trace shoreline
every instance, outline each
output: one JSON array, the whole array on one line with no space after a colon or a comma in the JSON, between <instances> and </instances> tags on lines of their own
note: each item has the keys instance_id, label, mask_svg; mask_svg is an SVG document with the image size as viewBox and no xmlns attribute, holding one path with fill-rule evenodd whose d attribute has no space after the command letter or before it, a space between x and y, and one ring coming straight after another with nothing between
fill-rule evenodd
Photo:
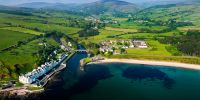
<instances>
[{"instance_id":1,"label":"shoreline","mask_svg":"<svg viewBox=\"0 0 200 100\"><path fill-rule=\"evenodd\" d=\"M192 64L182 63L174 62L158 61L144 60L128 59L109 59L105 58L107 59L97 61L95 62L87 63L90 64L94 64L109 63L121 63L136 64L140 64L149 65L162 66L171 67L178 68L191 69L196 70L200 70L200 65Z\"/></svg>"},{"instance_id":2,"label":"shoreline","mask_svg":"<svg viewBox=\"0 0 200 100\"><path fill-rule=\"evenodd\" d=\"M62 67L61 68L61 64L56 70L49 74L52 74L50 75L46 75L48 76L44 77L45 83L41 86L43 87L38 86L40 87L36 87L29 85L25 85L18 87L14 87L6 89L0 89L0 94L7 92L10 96L11 95L15 96L13 95L18 96L26 96L28 94L39 93L44 91L44 86L56 75L61 71L66 68L66 66ZM32 90L28 88L37 88L35 89L34 89ZM48 80L45 80L46 79Z\"/></svg>"}]
</instances>

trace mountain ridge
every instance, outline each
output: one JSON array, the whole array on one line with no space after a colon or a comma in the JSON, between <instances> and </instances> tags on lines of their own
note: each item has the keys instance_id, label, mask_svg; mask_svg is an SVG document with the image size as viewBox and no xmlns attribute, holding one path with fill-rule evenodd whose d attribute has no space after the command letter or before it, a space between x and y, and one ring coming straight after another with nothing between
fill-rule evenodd
<instances>
[{"instance_id":1,"label":"mountain ridge","mask_svg":"<svg viewBox=\"0 0 200 100\"><path fill-rule=\"evenodd\" d=\"M20 7L30 8L39 9L51 9L66 10L80 12L85 13L98 15L101 14L108 14L125 13L133 13L137 12L140 8L136 5L135 4L124 1L118 0L99 0L101 1L90 2L92 3L78 4L73 4L55 3L38 2L26 3L18 5L15 6Z\"/></svg>"}]
</instances>

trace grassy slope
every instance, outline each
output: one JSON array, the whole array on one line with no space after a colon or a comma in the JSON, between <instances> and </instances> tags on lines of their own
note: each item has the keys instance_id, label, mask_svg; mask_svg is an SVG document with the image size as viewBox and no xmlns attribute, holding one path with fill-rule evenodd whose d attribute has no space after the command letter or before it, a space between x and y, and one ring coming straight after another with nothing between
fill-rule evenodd
<instances>
[{"instance_id":1,"label":"grassy slope","mask_svg":"<svg viewBox=\"0 0 200 100\"><path fill-rule=\"evenodd\" d=\"M8 47L12 45L18 44L16 43L19 41L23 41L28 39L29 38L33 37L33 35L29 34L28 34L17 32L6 30L0 29L0 50Z\"/></svg>"},{"instance_id":2,"label":"grassy slope","mask_svg":"<svg viewBox=\"0 0 200 100\"><path fill-rule=\"evenodd\" d=\"M199 25L200 19L199 20L200 12L200 4L193 4L189 5L176 5L165 7L159 6L161 7L155 7L149 8L140 12L139 14L138 12L138 16L141 17L146 16L144 17L150 18L156 20L167 21L169 19L177 19L178 21L182 21L186 20L193 21L193 22L196 27L200 27L200 23Z\"/></svg>"},{"instance_id":3,"label":"grassy slope","mask_svg":"<svg viewBox=\"0 0 200 100\"><path fill-rule=\"evenodd\" d=\"M17 25L15 26L22 25L26 27L35 28L41 29L43 31L52 31L54 30L62 32L66 34L70 34L75 33L81 30L80 28L68 27L62 25L58 25L58 23L62 23L57 21L61 18L56 17L48 18L50 17L41 18L33 16L27 16L29 17L25 16L14 15L8 14L0 13L0 23L4 25L4 23L12 23L12 25ZM68 21L66 20L59 20L63 22L63 24L67 24ZM48 22L48 24L44 24L44 22Z\"/></svg>"},{"instance_id":4,"label":"grassy slope","mask_svg":"<svg viewBox=\"0 0 200 100\"><path fill-rule=\"evenodd\" d=\"M20 67L21 72L26 73L24 72L28 72L32 70L33 70L34 67L36 67L38 66L35 66L36 56L35 56L32 54L39 52L37 51L43 47L38 45L38 43L42 41L38 39L33 41L32 41L29 43L25 45L23 45L19 48L13 49L11 51L1 52L0 55L0 61L4 63L6 68L9 69L13 70L11 74L14 74L14 77L13 75L9 76L6 76L8 77L3 80L6 80L12 78L16 79L18 78L14 70L16 69L13 66L17 64L22 65L24 66L21 69ZM50 45L58 46L58 43L54 40L49 38L48 40L47 38L47 44L52 44ZM4 73L5 75L9 75L9 72L8 72L4 70L0 70L0 73Z\"/></svg>"},{"instance_id":5,"label":"grassy slope","mask_svg":"<svg viewBox=\"0 0 200 100\"><path fill-rule=\"evenodd\" d=\"M43 33L32 30L19 27L3 27L5 28L0 28L1 29L9 30L19 32L31 34L35 35L39 35L43 34Z\"/></svg>"},{"instance_id":6,"label":"grassy slope","mask_svg":"<svg viewBox=\"0 0 200 100\"><path fill-rule=\"evenodd\" d=\"M72 15L67 16L69 15L67 13L53 12L49 14L38 12L33 14L38 16L28 16L18 15L12 14L0 13L0 49L16 44L19 41L25 40L34 36L34 35L38 35L43 34L42 32L38 32L33 30L23 28L18 25L21 25L30 28L36 28L40 29L44 31L50 31L54 30L62 32L66 34L70 34L75 33L80 30L80 28L68 27L67 27L63 25L57 25L60 24L66 24L70 21L66 20L67 17L75 17ZM17 64L24 66L25 67L21 68L22 72L27 72L32 70L35 66L36 57L34 54L38 52L38 50L42 48L43 47L38 45L38 43L42 41L38 39L37 39L28 43L17 48L13 49L10 51L6 51L0 52L0 62L4 63L6 65L2 67L0 67L0 75L5 74L6 78L2 80L8 80L12 78L16 79L18 78L15 72L15 67L12 67ZM60 45L54 40L55 39L50 38L47 39L47 44L50 44L56 46ZM17 27L10 26L8 25L11 24L16 26ZM48 21L48 24L43 23ZM37 17L40 16L42 17ZM7 71L10 70L12 71ZM13 73L8 73L11 72Z\"/></svg>"},{"instance_id":7,"label":"grassy slope","mask_svg":"<svg viewBox=\"0 0 200 100\"><path fill-rule=\"evenodd\" d=\"M5 61L6 65L13 65L18 63L22 64L30 62L34 63L33 57L34 58L32 54L37 52L39 48L41 48L43 47L37 44L42 41L38 39L36 40L35 40L25 45L23 45L19 48L11 50L12 51L2 52L0 56L0 60ZM55 41L55 40L49 38L48 40L47 38L47 43L53 45L58 45Z\"/></svg>"}]
</instances>

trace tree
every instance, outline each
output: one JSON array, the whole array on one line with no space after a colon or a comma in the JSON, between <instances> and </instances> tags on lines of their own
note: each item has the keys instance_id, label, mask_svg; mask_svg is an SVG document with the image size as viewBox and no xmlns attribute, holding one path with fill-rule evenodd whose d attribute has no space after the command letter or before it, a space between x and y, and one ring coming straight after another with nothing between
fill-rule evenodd
<instances>
[{"instance_id":1,"label":"tree","mask_svg":"<svg viewBox=\"0 0 200 100\"><path fill-rule=\"evenodd\" d=\"M99 54L99 50L98 49L94 49L93 48L92 53L95 55Z\"/></svg>"},{"instance_id":2,"label":"tree","mask_svg":"<svg viewBox=\"0 0 200 100\"><path fill-rule=\"evenodd\" d=\"M99 30L97 29L85 29L83 30L82 30L78 32L80 38L81 37L86 37L99 35Z\"/></svg>"},{"instance_id":3,"label":"tree","mask_svg":"<svg viewBox=\"0 0 200 100\"><path fill-rule=\"evenodd\" d=\"M113 52L109 51L108 52L108 56L114 55L113 54Z\"/></svg>"},{"instance_id":4,"label":"tree","mask_svg":"<svg viewBox=\"0 0 200 100\"><path fill-rule=\"evenodd\" d=\"M122 54L126 53L126 51L123 47L122 49L121 47L120 52Z\"/></svg>"},{"instance_id":5,"label":"tree","mask_svg":"<svg viewBox=\"0 0 200 100\"><path fill-rule=\"evenodd\" d=\"M5 65L3 61L0 61L0 67L5 67Z\"/></svg>"},{"instance_id":6,"label":"tree","mask_svg":"<svg viewBox=\"0 0 200 100\"><path fill-rule=\"evenodd\" d=\"M19 64L16 64L14 65L16 73L19 75L21 72L21 67L23 67Z\"/></svg>"},{"instance_id":7,"label":"tree","mask_svg":"<svg viewBox=\"0 0 200 100\"><path fill-rule=\"evenodd\" d=\"M19 46L23 44L23 41L18 41L17 44Z\"/></svg>"},{"instance_id":8,"label":"tree","mask_svg":"<svg viewBox=\"0 0 200 100\"><path fill-rule=\"evenodd\" d=\"M173 35L175 36L166 37L166 38L161 40L161 42L171 44L174 46L176 46L178 50L185 54L192 56L200 56L200 33L199 31L195 31L189 30L186 35L179 36Z\"/></svg>"},{"instance_id":9,"label":"tree","mask_svg":"<svg viewBox=\"0 0 200 100\"><path fill-rule=\"evenodd\" d=\"M129 47L130 45L130 43L129 42L125 42L124 45Z\"/></svg>"}]
</instances>

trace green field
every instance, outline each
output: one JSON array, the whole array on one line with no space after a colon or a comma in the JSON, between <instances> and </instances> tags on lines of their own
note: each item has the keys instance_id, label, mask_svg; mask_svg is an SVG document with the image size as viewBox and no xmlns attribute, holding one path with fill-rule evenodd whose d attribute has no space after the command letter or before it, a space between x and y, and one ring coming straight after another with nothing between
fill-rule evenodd
<instances>
[{"instance_id":1,"label":"green field","mask_svg":"<svg viewBox=\"0 0 200 100\"><path fill-rule=\"evenodd\" d=\"M2 63L6 66L2 67L2 71L1 69L0 72L5 74L5 75L9 76L9 72L8 70L14 74L9 77L11 77L15 79L17 78L17 77L16 73L14 73L16 69L15 67L16 65L20 65L21 66L20 68L20 72L23 73L30 71L34 68L38 66L35 65L36 61L36 57L35 53L37 53L39 49L41 49L44 47L37 44L42 41L39 39L32 41L29 43L25 45L23 45L19 48L11 50L12 51L1 52L0 55L0 59L1 63ZM58 46L58 43L54 42L56 41L52 39L47 39L47 44L52 44L50 45ZM7 78L9 78L8 76Z\"/></svg>"},{"instance_id":2,"label":"green field","mask_svg":"<svg viewBox=\"0 0 200 100\"><path fill-rule=\"evenodd\" d=\"M11 46L14 45L15 45L19 42L17 41L24 41L28 39L29 38L33 37L33 35L29 34L22 33L18 32L12 31L1 29L0 30L0 50Z\"/></svg>"},{"instance_id":3,"label":"green field","mask_svg":"<svg viewBox=\"0 0 200 100\"><path fill-rule=\"evenodd\" d=\"M113 31L126 32L137 32L137 29L130 29L118 28L109 27L105 27L105 30Z\"/></svg>"},{"instance_id":4,"label":"green field","mask_svg":"<svg viewBox=\"0 0 200 100\"><path fill-rule=\"evenodd\" d=\"M80 38L80 40L86 42L90 42L99 43L105 40L112 40L117 38L107 38L108 36L119 35L123 33L124 32L115 31L111 31L103 29L101 29L100 32L100 34L96 36L93 36L85 38Z\"/></svg>"},{"instance_id":5,"label":"green field","mask_svg":"<svg viewBox=\"0 0 200 100\"><path fill-rule=\"evenodd\" d=\"M35 31L32 30L19 27L3 27L5 28L0 28L1 29L9 30L19 32L30 34L37 35L39 35L43 34L43 33Z\"/></svg>"},{"instance_id":6,"label":"green field","mask_svg":"<svg viewBox=\"0 0 200 100\"><path fill-rule=\"evenodd\" d=\"M51 17L48 15L44 14L44 15L37 13L33 13L35 15L29 16L14 14L0 13L0 50L10 47L12 48L11 49L6 51L1 51L0 54L0 76L1 76L0 80L2 80L17 79L19 74L21 73L25 73L30 71L34 68L39 67L36 64L38 58L37 54L39 50L43 49L43 46L39 45L38 43L42 42L41 38L39 37L35 38L35 37L45 33L46 32L53 32L51 31L61 32L67 35L69 35L77 32L81 30L81 28L75 27L70 27L67 25L70 21L65 18L70 17L74 17L78 18L77 16L69 15L65 13L57 12L52 12L54 13ZM59 45L58 41L55 41L57 37L49 37L44 40L47 42L45 43L54 47L59 47ZM26 41L27 43L19 45L19 41ZM44 17L42 17L34 16L38 14ZM16 47L12 47L10 46L16 45ZM33 38L33 40L29 40ZM62 16L63 18L60 17ZM20 66L19 68L17 67Z\"/></svg>"},{"instance_id":7,"label":"green field","mask_svg":"<svg viewBox=\"0 0 200 100\"><path fill-rule=\"evenodd\" d=\"M127 50L128 54L139 55L144 55L159 56L171 56L171 53L166 50L166 46L167 46L169 45L162 44L157 41L151 40L147 41L147 42L150 48L146 49L129 49Z\"/></svg>"},{"instance_id":8,"label":"green field","mask_svg":"<svg viewBox=\"0 0 200 100\"><path fill-rule=\"evenodd\" d=\"M63 19L59 17L61 16L50 17L49 19L49 16L44 16L48 18L43 18L32 16L25 16L13 15L2 13L0 13L0 23L2 23L2 27L3 28L11 30L16 30L21 32L25 32L33 34L40 34L45 32L46 31L55 31L62 32L66 34L70 34L75 33L81 30L81 28L73 27L71 27L67 26L67 23L69 23L69 20L66 20L66 18L62 20L59 19ZM3 27L3 26L6 22L7 23L11 24L12 28L11 28ZM35 31L27 29L27 28L36 29L36 27L38 31ZM17 29L12 27L12 26L17 27ZM25 26L26 28L25 30L24 28ZM20 27L22 27L22 28L18 28ZM62 22L64 23L59 23ZM58 21L59 20L61 21ZM38 32L39 31L41 32Z\"/></svg>"},{"instance_id":9,"label":"green field","mask_svg":"<svg viewBox=\"0 0 200 100\"><path fill-rule=\"evenodd\" d=\"M13 79L17 79L18 75L16 72L18 70L16 66L20 66L20 72L23 73L30 71L37 66L36 65L37 56L39 50L43 49L41 45L37 45L42 41L41 34L46 34L45 37L46 43L55 47L59 47L60 43L60 39L68 41L73 41L75 45L76 42L84 45L88 48L91 43L98 45L92 49L98 50L98 46L102 41L109 40L144 40L148 44L149 48L145 49L141 49L137 48L126 49L126 54L112 55L108 56L111 58L125 58L136 59L159 60L181 62L187 63L200 64L200 58L196 56L190 56L180 51L177 46L172 43L164 42L159 40L169 37L178 37L182 36L186 34L188 30L200 30L200 18L199 20L200 12L200 8L199 4L188 5L179 5L157 6L142 10L138 13L132 14L132 17L128 16L124 17L106 15L106 19L104 15L100 15L96 18L104 17L106 20L101 19L102 22L111 21L110 23L98 23L99 27L96 27L98 21L87 21L83 19L87 18L92 16L82 14L64 11L57 11L45 9L37 10L26 9L21 11L22 12L30 13L30 15L22 14L20 12L8 13L4 11L0 13L0 50L16 45L17 46L9 50L0 52L0 75L6 74L6 78L2 80ZM87 34L83 37L79 36L82 31ZM192 22L188 25L181 23L181 26L179 22ZM20 41L25 41L26 43L20 45ZM90 32L94 34L88 35L86 35ZM92 29L96 29L95 32L91 31ZM177 20L174 23L173 20ZM112 21L117 21L116 23Z\"/></svg>"}]
</instances>

